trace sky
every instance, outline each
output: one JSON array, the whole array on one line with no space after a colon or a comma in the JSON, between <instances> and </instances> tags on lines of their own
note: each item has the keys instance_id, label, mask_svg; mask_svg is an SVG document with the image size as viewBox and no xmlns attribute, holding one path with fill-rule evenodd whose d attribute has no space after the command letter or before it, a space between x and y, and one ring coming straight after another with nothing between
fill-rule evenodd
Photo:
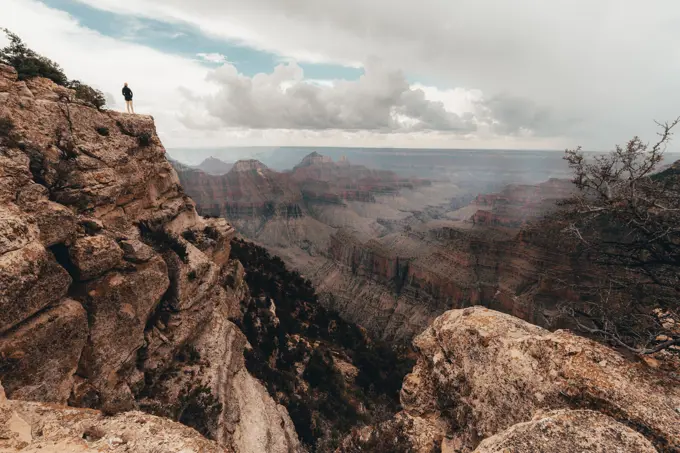
<instances>
[{"instance_id":1,"label":"sky","mask_svg":"<svg viewBox=\"0 0 680 453\"><path fill-rule=\"evenodd\" d=\"M58 62L70 77L90 84L106 93L109 108L124 110L121 88L125 81L133 88L136 112L154 115L159 135L167 147L288 146L334 146L432 148L562 149L582 145L585 149L606 150L637 135L653 141L657 128L654 121L668 121L680 114L680 4L677 0L434 0L105 0L4 0L0 25L18 34L34 50Z\"/></svg>"}]
</instances>

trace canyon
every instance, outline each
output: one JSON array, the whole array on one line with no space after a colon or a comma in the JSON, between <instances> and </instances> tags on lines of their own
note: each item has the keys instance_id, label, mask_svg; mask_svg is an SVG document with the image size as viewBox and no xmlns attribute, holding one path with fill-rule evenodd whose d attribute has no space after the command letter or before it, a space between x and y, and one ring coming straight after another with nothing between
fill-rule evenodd
<instances>
[{"instance_id":1,"label":"canyon","mask_svg":"<svg viewBox=\"0 0 680 453\"><path fill-rule=\"evenodd\" d=\"M152 117L100 110L75 96L73 91L41 77L19 80L13 67L0 66L0 450L10 452L209 452L266 453L386 451L455 453L511 451L680 451L680 398L676 376L663 370L656 358L633 359L592 341L561 330L553 332L485 307L449 308L486 304L540 324L559 288L553 288L537 269L574 269L548 231L529 227L532 216L546 213L571 189L567 182L552 179L539 186L520 185L479 197L448 181L398 175L312 154L285 175L255 160L238 161L223 175L210 175L168 160ZM395 347L415 337L414 348ZM266 244L268 250L238 235Z\"/></svg>"},{"instance_id":2,"label":"canyon","mask_svg":"<svg viewBox=\"0 0 680 453\"><path fill-rule=\"evenodd\" d=\"M478 193L480 185L492 189L498 186L492 177L469 185L463 182L402 176L388 170L372 170L344 159L336 161L313 151L290 171L276 172L258 161L239 161L227 174L216 176L174 162L182 184L204 215L227 217L239 234L266 247L311 281L325 306L337 311L347 320L362 325L373 335L390 342L405 343L428 326L434 318L448 309L483 304L543 325L550 325L551 304L558 292L544 275L567 268L570 264L557 248L548 245L551 239L540 229L526 228L555 210L555 202L566 197L573 191L569 180L553 178L539 184L511 184L494 191Z\"/></svg>"}]
</instances>

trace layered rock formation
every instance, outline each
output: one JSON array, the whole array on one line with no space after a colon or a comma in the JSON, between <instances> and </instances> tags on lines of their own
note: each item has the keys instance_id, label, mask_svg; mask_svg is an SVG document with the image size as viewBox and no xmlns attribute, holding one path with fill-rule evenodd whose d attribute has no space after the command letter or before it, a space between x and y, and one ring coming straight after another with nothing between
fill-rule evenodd
<instances>
[{"instance_id":1,"label":"layered rock formation","mask_svg":"<svg viewBox=\"0 0 680 453\"><path fill-rule=\"evenodd\" d=\"M675 378L639 363L631 362L609 348L565 331L550 332L510 316L480 307L445 312L424 332L415 339L414 344L418 351L418 363L404 381L401 396L404 412L398 417L408 421L403 432L415 451L430 452L434 446L443 452L570 451L680 451L680 386Z\"/></svg>"},{"instance_id":2,"label":"layered rock formation","mask_svg":"<svg viewBox=\"0 0 680 453\"><path fill-rule=\"evenodd\" d=\"M552 211L556 200L568 196L572 188L570 181L552 179L539 185L512 185L498 193L474 196L459 191L453 186L441 186L417 179L402 178L390 172L371 170L362 166L334 162L317 153L311 153L289 173L277 173L278 180L295 186L295 209L280 201L268 183L261 184L267 195L243 182L238 190L233 188L234 178L229 181L230 189L205 195L216 181L214 177L179 171L184 187L197 199L200 212L228 217L239 233L266 246L313 282L326 306L337 311L349 321L361 324L373 334L389 341L407 342L447 309L483 304L538 323L547 324L546 315L564 292L555 288L547 274L570 266L568 259L551 245L551 241L539 232L526 230L527 223ZM273 207L266 216L261 208L254 217L248 211L227 213L225 207L236 201L233 191L238 191L238 200L269 201ZM260 177L255 170L247 175L254 180Z\"/></svg>"},{"instance_id":3,"label":"layered rock formation","mask_svg":"<svg viewBox=\"0 0 680 453\"><path fill-rule=\"evenodd\" d=\"M219 176L212 175L181 165L175 165L183 186L205 215L222 216L235 220L244 219L255 221L281 215L295 217L301 214L302 195L298 187L285 175L271 170L257 160L242 160L235 163L227 174Z\"/></svg>"},{"instance_id":4,"label":"layered rock formation","mask_svg":"<svg viewBox=\"0 0 680 453\"><path fill-rule=\"evenodd\" d=\"M239 303L247 289L230 256L230 241L235 231L224 219L202 219L184 192L160 142L151 117L102 112L75 100L71 91L42 78L19 82L12 68L0 65L0 324L0 378L10 398L101 409L108 414L138 409L166 416L192 426L224 448L240 452L291 452L300 447L286 409L273 401L262 384L246 371L243 356L246 338L230 320L240 317ZM60 410L48 414L41 406L17 403L20 410L57 420L73 416L77 423L66 435L77 434L81 425L102 416L93 412ZM101 422L104 430L145 417L134 412ZM219 451L198 441L186 447ZM169 422L153 421L160 428Z\"/></svg>"}]
</instances>

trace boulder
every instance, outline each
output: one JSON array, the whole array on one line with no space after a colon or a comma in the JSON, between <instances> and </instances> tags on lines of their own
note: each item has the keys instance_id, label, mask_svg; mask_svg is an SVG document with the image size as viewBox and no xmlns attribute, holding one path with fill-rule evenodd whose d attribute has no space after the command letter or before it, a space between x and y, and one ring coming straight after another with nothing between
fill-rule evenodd
<instances>
[{"instance_id":1,"label":"boulder","mask_svg":"<svg viewBox=\"0 0 680 453\"><path fill-rule=\"evenodd\" d=\"M118 264L123 257L123 252L116 242L116 241L104 235L79 238L73 246L69 248L69 255L72 263L75 267L80 280L89 280L100 276Z\"/></svg>"},{"instance_id":2,"label":"boulder","mask_svg":"<svg viewBox=\"0 0 680 453\"><path fill-rule=\"evenodd\" d=\"M69 397L80 355L88 336L87 314L79 303L66 298L58 304L38 314L16 328L0 336L0 361L3 371L2 375L5 388L8 394L15 399L60 403L65 404Z\"/></svg>"},{"instance_id":3,"label":"boulder","mask_svg":"<svg viewBox=\"0 0 680 453\"><path fill-rule=\"evenodd\" d=\"M125 260L135 263L143 263L148 261L157 255L152 248L140 241L135 239L128 239L120 242L120 246L124 252L123 256Z\"/></svg>"},{"instance_id":4,"label":"boulder","mask_svg":"<svg viewBox=\"0 0 680 453\"><path fill-rule=\"evenodd\" d=\"M219 447L216 443L203 438L198 432L181 424L162 418L138 412L122 413L112 417L105 416L98 411L31 402L7 400L0 386L0 451L8 453L89 453L101 452L120 453L186 453L190 452L211 453L227 453L225 449Z\"/></svg>"},{"instance_id":5,"label":"boulder","mask_svg":"<svg viewBox=\"0 0 680 453\"><path fill-rule=\"evenodd\" d=\"M517 424L505 431L482 441L474 453L566 453L581 452L614 453L632 452L641 453L656 453L657 451L651 443L640 434L610 417L594 411L584 410L559 410L546 413L538 413L531 421Z\"/></svg>"},{"instance_id":6,"label":"boulder","mask_svg":"<svg viewBox=\"0 0 680 453\"><path fill-rule=\"evenodd\" d=\"M639 432L660 450L674 451L680 447L680 389L673 377L628 360L610 348L566 331L550 332L514 317L480 307L445 312L424 332L415 339L414 344L418 351L418 360L412 372L404 380L401 395L402 406L408 415L426 421L440 431L442 438L451 439L460 451L471 452L482 440L500 433L517 424L531 421L539 411L568 408L575 409L591 409L610 416Z\"/></svg>"},{"instance_id":7,"label":"boulder","mask_svg":"<svg viewBox=\"0 0 680 453\"><path fill-rule=\"evenodd\" d=\"M38 242L32 242L24 247L0 255L0 333L33 315L47 306L60 300L65 296L71 282L71 278L66 270L57 263L53 255L49 252Z\"/></svg>"}]
</instances>

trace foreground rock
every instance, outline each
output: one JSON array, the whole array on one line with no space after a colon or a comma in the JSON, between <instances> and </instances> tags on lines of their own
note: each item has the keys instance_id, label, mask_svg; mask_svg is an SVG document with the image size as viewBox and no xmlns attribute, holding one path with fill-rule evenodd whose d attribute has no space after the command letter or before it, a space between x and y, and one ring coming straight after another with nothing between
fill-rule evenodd
<instances>
[{"instance_id":1,"label":"foreground rock","mask_svg":"<svg viewBox=\"0 0 680 453\"><path fill-rule=\"evenodd\" d=\"M0 376L10 398L98 409L108 415L140 409L186 423L224 448L243 453L298 451L299 443L288 414L245 369L243 351L247 344L241 331L229 320L239 318L239 302L247 290L230 259L230 242L235 230L224 220L201 218L184 192L160 142L151 117L100 111L75 99L72 91L41 78L20 82L12 68L0 65L0 324ZM63 410L45 414L45 419L73 417L75 423L102 416L95 412ZM140 417L137 413L103 420L104 427ZM38 424L43 405L26 405L34 422ZM155 421L159 430L170 421ZM157 451L180 451L164 448Z\"/></svg>"},{"instance_id":2,"label":"foreground rock","mask_svg":"<svg viewBox=\"0 0 680 453\"><path fill-rule=\"evenodd\" d=\"M400 416L418 428L407 433L416 451L429 452L433 446L441 446L442 451L469 452L480 446L480 451L574 451L591 451L582 446L589 438L606 440L608 435L623 443L610 443L610 448L595 451L654 451L622 448L628 442L639 443L628 428L636 431L660 451L678 451L680 445L680 387L674 379L640 363L633 363L607 347L565 331L550 332L514 317L480 307L448 311L434 321L433 325L415 339L414 344L418 351L418 362L403 384L401 398L404 411ZM570 412L547 414L543 412L558 409L588 409L612 418L606 419L595 415ZM529 442L534 450L516 447ZM554 436L547 436L547 428L554 429ZM480 445L481 440L500 435Z\"/></svg>"},{"instance_id":3,"label":"foreground rock","mask_svg":"<svg viewBox=\"0 0 680 453\"><path fill-rule=\"evenodd\" d=\"M629 452L644 453L653 453L657 451L650 442L638 433L609 417L597 412L581 410L576 411L562 410L537 415L532 421L518 424L501 433L483 441L474 453L494 453L509 452L536 453L546 452L557 453L588 452L609 453Z\"/></svg>"},{"instance_id":4,"label":"foreground rock","mask_svg":"<svg viewBox=\"0 0 680 453\"><path fill-rule=\"evenodd\" d=\"M157 452L170 453L190 452L213 453L223 453L229 451L204 438L196 431L181 424L140 412L123 413L112 417L107 417L95 410L71 408L23 401L8 401L0 386L0 451L8 453L14 452L31 453L78 453L82 452L143 453Z\"/></svg>"}]
</instances>

